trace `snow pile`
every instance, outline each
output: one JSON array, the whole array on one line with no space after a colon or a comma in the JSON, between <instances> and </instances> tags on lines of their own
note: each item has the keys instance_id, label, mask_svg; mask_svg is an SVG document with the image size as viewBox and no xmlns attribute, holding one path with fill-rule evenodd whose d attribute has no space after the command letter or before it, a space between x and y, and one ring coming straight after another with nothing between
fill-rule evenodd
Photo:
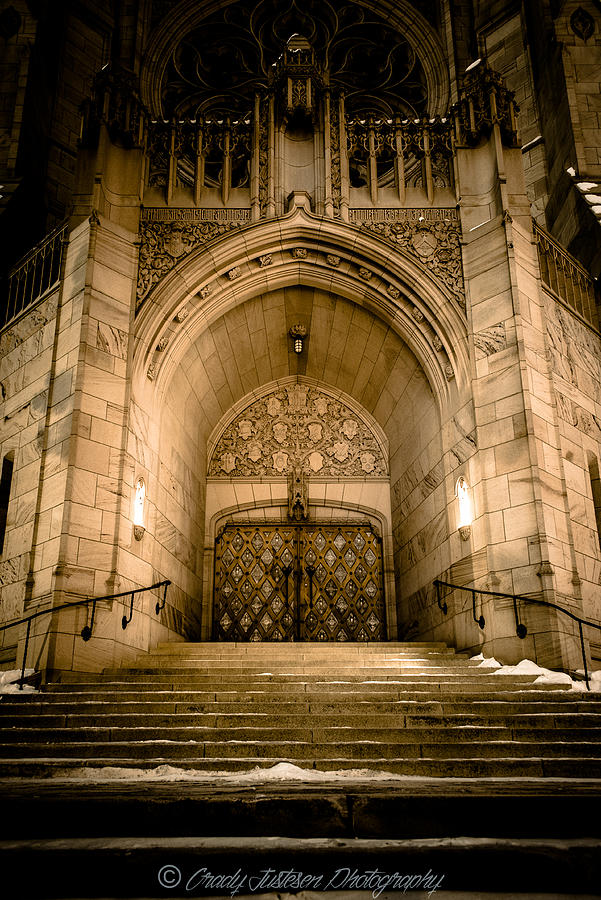
<instances>
[{"instance_id":1,"label":"snow pile","mask_svg":"<svg viewBox=\"0 0 601 900\"><path fill-rule=\"evenodd\" d=\"M0 694L21 693L25 692L32 693L38 693L36 689L28 685L24 685L22 689L16 682L21 679L22 675L21 669L0 672ZM24 678L34 674L35 670L27 667L24 671Z\"/></svg>"},{"instance_id":2,"label":"snow pile","mask_svg":"<svg viewBox=\"0 0 601 900\"><path fill-rule=\"evenodd\" d=\"M367 769L349 769L330 771L323 771L312 769L304 769L288 762L280 762L268 768L255 767L246 772L235 772L227 771L205 772L184 769L166 764L160 765L152 769L143 769L113 766L99 767L83 767L66 770L54 770L53 778L98 781L126 780L131 781L190 781L216 786L221 782L224 786L233 783L237 785L277 782L327 783L345 781L352 779L375 781L389 781L406 780L408 776L398 775L389 772Z\"/></svg>"},{"instance_id":3,"label":"snow pile","mask_svg":"<svg viewBox=\"0 0 601 900\"><path fill-rule=\"evenodd\" d=\"M502 664L497 661L494 657L489 658L485 658L482 653L478 654L478 655L471 657L471 660L478 661L478 667L495 668L500 668Z\"/></svg>"},{"instance_id":4,"label":"snow pile","mask_svg":"<svg viewBox=\"0 0 601 900\"><path fill-rule=\"evenodd\" d=\"M563 684L576 691L587 691L586 682L574 680L567 673L554 671L540 666L531 660L525 658L515 665L502 665L493 657L486 659L482 653L470 658L474 660L479 660L479 666L495 667L494 675L535 675L534 684ZM590 686L591 691L601 691L601 670L589 674ZM578 670L578 674L584 675L584 670Z\"/></svg>"}]
</instances>

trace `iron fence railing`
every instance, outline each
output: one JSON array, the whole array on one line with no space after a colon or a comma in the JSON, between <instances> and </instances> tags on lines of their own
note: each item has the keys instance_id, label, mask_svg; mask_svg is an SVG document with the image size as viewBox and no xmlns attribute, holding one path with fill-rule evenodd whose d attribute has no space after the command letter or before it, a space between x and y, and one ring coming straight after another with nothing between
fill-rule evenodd
<instances>
[{"instance_id":1,"label":"iron fence railing","mask_svg":"<svg viewBox=\"0 0 601 900\"><path fill-rule=\"evenodd\" d=\"M4 328L11 322L17 318L55 286L60 280L67 225L63 223L53 231L24 257L17 264L8 274L6 281L6 301L0 312L0 329Z\"/></svg>"},{"instance_id":2,"label":"iron fence railing","mask_svg":"<svg viewBox=\"0 0 601 900\"><path fill-rule=\"evenodd\" d=\"M534 231L537 247L542 281L566 303L574 309L595 328L599 328L599 322L596 299L595 281L585 268L553 238L535 222L533 222Z\"/></svg>"}]
</instances>

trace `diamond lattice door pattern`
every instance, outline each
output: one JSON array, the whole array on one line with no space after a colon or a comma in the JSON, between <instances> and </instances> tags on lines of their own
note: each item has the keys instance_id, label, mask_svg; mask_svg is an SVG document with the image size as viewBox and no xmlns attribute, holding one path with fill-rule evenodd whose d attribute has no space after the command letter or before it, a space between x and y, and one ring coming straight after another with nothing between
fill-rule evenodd
<instances>
[{"instance_id":1,"label":"diamond lattice door pattern","mask_svg":"<svg viewBox=\"0 0 601 900\"><path fill-rule=\"evenodd\" d=\"M221 641L383 641L386 635L382 574L381 540L368 526L358 525L324 526L284 525L280 526L227 526L218 538L216 544L215 591L213 626L213 639Z\"/></svg>"}]
</instances>

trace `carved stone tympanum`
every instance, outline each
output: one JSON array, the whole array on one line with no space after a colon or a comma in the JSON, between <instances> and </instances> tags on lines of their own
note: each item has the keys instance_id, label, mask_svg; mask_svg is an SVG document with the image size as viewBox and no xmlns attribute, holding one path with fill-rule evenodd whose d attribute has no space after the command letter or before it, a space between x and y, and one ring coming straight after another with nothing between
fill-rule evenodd
<instances>
[{"instance_id":1,"label":"carved stone tympanum","mask_svg":"<svg viewBox=\"0 0 601 900\"><path fill-rule=\"evenodd\" d=\"M280 477L296 470L312 477L348 477L383 476L387 474L387 464L378 439L362 420L340 400L305 384L294 384L273 392L247 406L226 429L218 441L209 464L209 475L227 477Z\"/></svg>"}]
</instances>

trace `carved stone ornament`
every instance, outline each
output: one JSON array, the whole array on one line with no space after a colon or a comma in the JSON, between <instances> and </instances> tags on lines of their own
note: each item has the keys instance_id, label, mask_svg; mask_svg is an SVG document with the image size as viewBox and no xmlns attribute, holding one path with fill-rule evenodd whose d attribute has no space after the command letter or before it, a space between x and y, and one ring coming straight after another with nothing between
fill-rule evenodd
<instances>
[{"instance_id":1,"label":"carved stone ornament","mask_svg":"<svg viewBox=\"0 0 601 900\"><path fill-rule=\"evenodd\" d=\"M241 276L241 268L237 266L227 271L227 275L230 281L234 280Z\"/></svg>"},{"instance_id":2,"label":"carved stone ornament","mask_svg":"<svg viewBox=\"0 0 601 900\"><path fill-rule=\"evenodd\" d=\"M302 468L295 468L289 475L288 489L289 505L288 512L289 518L297 520L306 519L309 511L308 496L306 481Z\"/></svg>"},{"instance_id":3,"label":"carved stone ornament","mask_svg":"<svg viewBox=\"0 0 601 900\"><path fill-rule=\"evenodd\" d=\"M147 378L152 381L153 381L156 375L156 363L152 362L149 366L147 370Z\"/></svg>"},{"instance_id":4,"label":"carved stone ornament","mask_svg":"<svg viewBox=\"0 0 601 900\"><path fill-rule=\"evenodd\" d=\"M159 341L156 347L157 351L164 351L167 347L169 343L169 337L168 335L164 335Z\"/></svg>"},{"instance_id":5,"label":"carved stone ornament","mask_svg":"<svg viewBox=\"0 0 601 900\"><path fill-rule=\"evenodd\" d=\"M179 310L175 316L175 320L179 323L183 322L187 318L189 314L189 310L185 307Z\"/></svg>"},{"instance_id":6,"label":"carved stone ornament","mask_svg":"<svg viewBox=\"0 0 601 900\"><path fill-rule=\"evenodd\" d=\"M308 254L307 248L302 248L293 248L291 252L293 258L298 259L306 259Z\"/></svg>"},{"instance_id":7,"label":"carved stone ornament","mask_svg":"<svg viewBox=\"0 0 601 900\"><path fill-rule=\"evenodd\" d=\"M239 211L245 214L239 218L207 220L203 219L188 221L183 217L187 210L166 210L179 213L183 216L174 220L150 219L144 218L140 225L140 244L137 289L137 309L139 309L154 286L186 256L196 249L229 232L238 229L247 223L246 210ZM202 210L203 213L211 214L212 210ZM146 210L146 215L154 211ZM235 210L225 212L239 212Z\"/></svg>"},{"instance_id":8,"label":"carved stone ornament","mask_svg":"<svg viewBox=\"0 0 601 900\"><path fill-rule=\"evenodd\" d=\"M434 335L432 339L432 344L435 350L438 352L442 351L443 347L442 341L438 335Z\"/></svg>"},{"instance_id":9,"label":"carved stone ornament","mask_svg":"<svg viewBox=\"0 0 601 900\"><path fill-rule=\"evenodd\" d=\"M387 464L376 436L358 416L340 400L304 384L293 384L249 404L226 429L216 444L209 463L208 475L227 477L278 477L299 470L306 475L330 477L348 477L383 476L387 474Z\"/></svg>"},{"instance_id":10,"label":"carved stone ornament","mask_svg":"<svg viewBox=\"0 0 601 900\"><path fill-rule=\"evenodd\" d=\"M435 279L439 279L451 293L458 304L465 310L465 290L463 278L460 238L461 228L457 211L453 209L422 209L408 210L386 209L354 209L350 211L350 222L376 234L404 253L415 258L424 265ZM395 288L391 285L387 292L395 298Z\"/></svg>"},{"instance_id":11,"label":"carved stone ornament","mask_svg":"<svg viewBox=\"0 0 601 900\"><path fill-rule=\"evenodd\" d=\"M593 35L595 28L594 18L585 10L581 6L572 13L570 20L570 26L575 35L585 42Z\"/></svg>"},{"instance_id":12,"label":"carved stone ornament","mask_svg":"<svg viewBox=\"0 0 601 900\"><path fill-rule=\"evenodd\" d=\"M332 254L326 254L326 260L327 264L334 267L339 267L341 260L340 256Z\"/></svg>"},{"instance_id":13,"label":"carved stone ornament","mask_svg":"<svg viewBox=\"0 0 601 900\"><path fill-rule=\"evenodd\" d=\"M387 289L388 294L394 299L398 299L400 296L400 290L394 286L393 285L389 285Z\"/></svg>"},{"instance_id":14,"label":"carved stone ornament","mask_svg":"<svg viewBox=\"0 0 601 900\"><path fill-rule=\"evenodd\" d=\"M372 272L368 269L364 267L360 267L359 270L359 276L364 280L370 280L372 276Z\"/></svg>"},{"instance_id":15,"label":"carved stone ornament","mask_svg":"<svg viewBox=\"0 0 601 900\"><path fill-rule=\"evenodd\" d=\"M458 141L473 146L490 133L494 125L498 124L503 142L510 147L519 147L516 114L520 111L514 100L514 93L506 88L502 76L490 68L483 59L465 73L460 99L451 109L455 121Z\"/></svg>"},{"instance_id":16,"label":"carved stone ornament","mask_svg":"<svg viewBox=\"0 0 601 900\"><path fill-rule=\"evenodd\" d=\"M450 363L448 363L445 367L445 376L448 382L454 379L455 375L454 369Z\"/></svg>"},{"instance_id":17,"label":"carved stone ornament","mask_svg":"<svg viewBox=\"0 0 601 900\"><path fill-rule=\"evenodd\" d=\"M212 286L210 285L206 285L201 288L200 294L202 298L202 299L206 299L211 295L212 291Z\"/></svg>"},{"instance_id":18,"label":"carved stone ornament","mask_svg":"<svg viewBox=\"0 0 601 900\"><path fill-rule=\"evenodd\" d=\"M272 264L272 254L266 254L259 257L259 263L260 267L264 267L268 266Z\"/></svg>"},{"instance_id":19,"label":"carved stone ornament","mask_svg":"<svg viewBox=\"0 0 601 900\"><path fill-rule=\"evenodd\" d=\"M411 309L411 314L414 319L417 323L422 323L424 320L424 316L422 312L417 307L413 306Z\"/></svg>"}]
</instances>

